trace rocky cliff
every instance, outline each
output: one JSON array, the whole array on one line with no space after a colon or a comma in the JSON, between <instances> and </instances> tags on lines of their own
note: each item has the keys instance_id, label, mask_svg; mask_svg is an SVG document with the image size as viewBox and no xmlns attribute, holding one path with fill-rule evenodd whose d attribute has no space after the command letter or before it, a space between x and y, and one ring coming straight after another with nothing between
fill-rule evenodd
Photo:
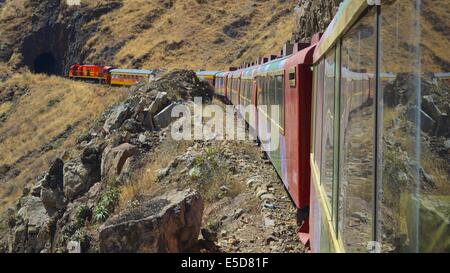
<instances>
[{"instance_id":1,"label":"rocky cliff","mask_svg":"<svg viewBox=\"0 0 450 273\"><path fill-rule=\"evenodd\" d=\"M296 41L308 41L313 34L320 32L324 32L336 13L339 5L344 0L300 0L297 5L295 13L296 21L295 29L293 35L293 39Z\"/></svg>"},{"instance_id":2,"label":"rocky cliff","mask_svg":"<svg viewBox=\"0 0 450 273\"><path fill-rule=\"evenodd\" d=\"M96 30L96 25L92 23L103 15L121 6L121 1L100 1L97 5L87 4L77 7L67 5L66 1L56 0L47 0L45 1L6 1L0 11L0 24L2 28L2 34L0 38L0 62L8 63L11 68L27 67L32 71L59 75L64 74L72 63L81 62L90 51L85 45L87 40Z\"/></svg>"}]
</instances>

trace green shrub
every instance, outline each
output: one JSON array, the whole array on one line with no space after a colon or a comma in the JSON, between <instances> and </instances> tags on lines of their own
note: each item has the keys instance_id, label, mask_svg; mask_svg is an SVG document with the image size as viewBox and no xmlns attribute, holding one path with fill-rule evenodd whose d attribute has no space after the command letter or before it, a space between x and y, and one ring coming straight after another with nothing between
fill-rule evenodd
<instances>
[{"instance_id":1,"label":"green shrub","mask_svg":"<svg viewBox=\"0 0 450 273\"><path fill-rule=\"evenodd\" d=\"M108 187L106 191L103 194L99 202L96 206L94 210L94 218L96 222L100 223L105 222L114 211L114 210L118 203L120 198L120 190L116 187Z\"/></svg>"},{"instance_id":2,"label":"green shrub","mask_svg":"<svg viewBox=\"0 0 450 273\"><path fill-rule=\"evenodd\" d=\"M92 212L88 205L84 204L78 207L77 206L76 217L76 223L77 227L81 228L81 227L85 226L87 220L88 222L91 217L92 217Z\"/></svg>"}]
</instances>

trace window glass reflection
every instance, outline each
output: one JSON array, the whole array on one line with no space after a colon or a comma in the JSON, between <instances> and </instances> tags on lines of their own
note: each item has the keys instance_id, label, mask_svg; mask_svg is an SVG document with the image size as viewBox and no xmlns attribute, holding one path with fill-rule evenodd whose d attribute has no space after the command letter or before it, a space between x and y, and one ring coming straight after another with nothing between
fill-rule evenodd
<instances>
[{"instance_id":1,"label":"window glass reflection","mask_svg":"<svg viewBox=\"0 0 450 273\"><path fill-rule=\"evenodd\" d=\"M322 148L321 179L321 183L325 190L330 206L332 203L332 199L334 172L334 133L335 89L335 53L332 49L331 52L326 56L324 67L324 93L323 126Z\"/></svg>"},{"instance_id":2,"label":"window glass reflection","mask_svg":"<svg viewBox=\"0 0 450 273\"><path fill-rule=\"evenodd\" d=\"M338 217L339 221L339 232L347 252L365 252L367 248L367 243L372 240L374 177L374 130L375 122L374 107L376 56L376 21L375 10L371 9L345 36L342 41L341 52L340 131L340 168Z\"/></svg>"},{"instance_id":3,"label":"window glass reflection","mask_svg":"<svg viewBox=\"0 0 450 273\"><path fill-rule=\"evenodd\" d=\"M383 105L381 114L382 132L380 141L382 158L381 171L382 187L380 193L380 218L379 231L384 251L399 252L450 252L450 87L447 75L450 70L449 12L450 2L446 0L409 1L399 0L383 2L381 14L381 72L380 76Z\"/></svg>"},{"instance_id":4,"label":"window glass reflection","mask_svg":"<svg viewBox=\"0 0 450 273\"><path fill-rule=\"evenodd\" d=\"M322 146L321 139L322 141L323 108L323 88L324 66L324 61L321 61L316 68L315 100L316 101L315 112L316 117L315 124L315 143L314 147L315 161L317 165L319 172L321 168L321 156Z\"/></svg>"}]
</instances>

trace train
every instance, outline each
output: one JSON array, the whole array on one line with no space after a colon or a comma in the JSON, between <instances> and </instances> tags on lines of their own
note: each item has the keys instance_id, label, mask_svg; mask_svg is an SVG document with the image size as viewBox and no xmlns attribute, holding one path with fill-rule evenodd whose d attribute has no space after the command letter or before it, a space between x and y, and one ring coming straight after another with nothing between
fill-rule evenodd
<instances>
[{"instance_id":1,"label":"train","mask_svg":"<svg viewBox=\"0 0 450 273\"><path fill-rule=\"evenodd\" d=\"M215 94L234 106L237 114L246 120L261 142L271 127L275 129L280 146L274 150L262 144L297 209L300 239L311 252L450 252L450 144L441 149L444 139L450 139L450 109L449 54L445 62L429 52L445 52L450 43L449 37L440 31L448 28L449 22L442 22L432 31L425 26L438 24L425 15L437 9L450 10L449 1L422 1L419 7L412 1L395 0L378 3L364 0L344 0L336 15L324 33L315 34L308 43L286 44L280 54L264 57L223 72L211 71L199 71L198 76L210 83L215 90ZM243 111L249 105L255 105L252 116ZM423 41L432 41L434 37L440 37L441 41L424 45ZM247 119L251 116L256 117L256 123ZM279 113L269 110L276 105ZM440 143L433 146L430 141ZM401 49L407 44L408 50Z\"/></svg>"},{"instance_id":2,"label":"train","mask_svg":"<svg viewBox=\"0 0 450 273\"><path fill-rule=\"evenodd\" d=\"M80 80L87 81L116 86L131 86L136 84L142 81L150 81L155 78L156 75L162 71L159 69L150 70L134 69L117 69L110 66L104 66L84 64L73 64L69 69L69 73L68 78L74 80Z\"/></svg>"},{"instance_id":3,"label":"train","mask_svg":"<svg viewBox=\"0 0 450 273\"><path fill-rule=\"evenodd\" d=\"M430 14L447 14L450 10L450 2L445 0L423 1L390 0L386 1L344 0L324 33L317 33L306 42L286 44L280 52L225 71L197 71L198 78L209 83L217 96L233 106L255 134L276 170L296 208L300 239L310 252L371 252L450 252L450 55L446 49L450 47L450 39L446 33L450 21L430 19ZM155 74L150 70L119 70L106 66L75 65L70 68L69 77L73 79L85 79L108 84L129 86ZM274 150L270 147L273 139L280 143ZM275 132L275 137L263 142L271 132Z\"/></svg>"}]
</instances>

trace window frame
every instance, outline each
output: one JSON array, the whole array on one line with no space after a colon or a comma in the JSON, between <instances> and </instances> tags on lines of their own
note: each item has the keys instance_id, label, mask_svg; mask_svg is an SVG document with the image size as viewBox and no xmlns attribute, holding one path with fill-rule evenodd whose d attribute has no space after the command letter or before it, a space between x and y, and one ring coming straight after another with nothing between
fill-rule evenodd
<instances>
[{"instance_id":1,"label":"window frame","mask_svg":"<svg viewBox=\"0 0 450 273\"><path fill-rule=\"evenodd\" d=\"M289 85L291 88L295 88L297 85L297 68L296 66L289 69Z\"/></svg>"}]
</instances>

